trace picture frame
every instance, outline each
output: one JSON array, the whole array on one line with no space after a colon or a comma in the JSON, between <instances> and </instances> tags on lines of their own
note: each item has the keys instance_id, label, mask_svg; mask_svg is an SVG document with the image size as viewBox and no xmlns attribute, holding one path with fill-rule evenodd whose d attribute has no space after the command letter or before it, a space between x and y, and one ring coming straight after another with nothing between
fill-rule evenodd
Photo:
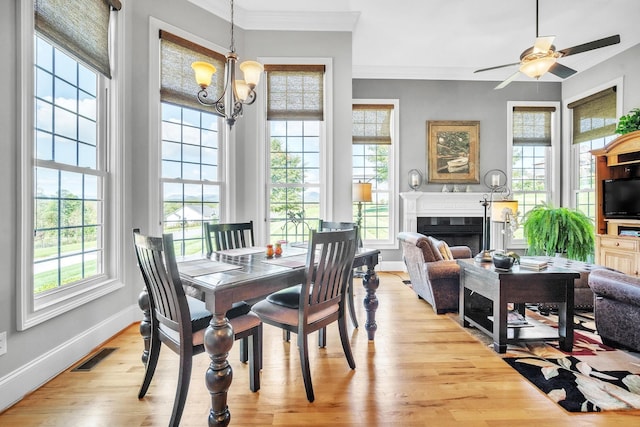
<instances>
[{"instance_id":1,"label":"picture frame","mask_svg":"<svg viewBox=\"0 0 640 427\"><path fill-rule=\"evenodd\" d=\"M429 183L479 183L479 131L480 121L427 121L427 158L428 179Z\"/></svg>"}]
</instances>

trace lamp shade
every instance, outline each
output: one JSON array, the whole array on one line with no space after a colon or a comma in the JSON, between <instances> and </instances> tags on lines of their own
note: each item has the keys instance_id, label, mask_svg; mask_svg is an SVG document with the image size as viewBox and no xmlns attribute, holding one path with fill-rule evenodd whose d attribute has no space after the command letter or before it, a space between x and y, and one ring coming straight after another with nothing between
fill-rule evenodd
<instances>
[{"instance_id":1,"label":"lamp shade","mask_svg":"<svg viewBox=\"0 0 640 427\"><path fill-rule=\"evenodd\" d=\"M358 182L360 183L354 183L352 187L353 199L354 202L372 202L372 187L371 183L364 183Z\"/></svg>"},{"instance_id":2,"label":"lamp shade","mask_svg":"<svg viewBox=\"0 0 640 427\"><path fill-rule=\"evenodd\" d=\"M538 58L528 61L523 62L519 69L523 73L532 78L538 78L547 72L556 62L556 58L552 56L543 56L545 57Z\"/></svg>"},{"instance_id":3,"label":"lamp shade","mask_svg":"<svg viewBox=\"0 0 640 427\"><path fill-rule=\"evenodd\" d=\"M492 222L501 222L503 223L512 220L510 219L515 217L518 210L518 200L502 200L500 201L493 201L491 207L491 218Z\"/></svg>"},{"instance_id":4,"label":"lamp shade","mask_svg":"<svg viewBox=\"0 0 640 427\"><path fill-rule=\"evenodd\" d=\"M211 83L212 76L216 72L216 68L212 65L206 62L201 61L197 61L190 64L195 73L195 78L197 83L201 88L206 89Z\"/></svg>"},{"instance_id":5,"label":"lamp shade","mask_svg":"<svg viewBox=\"0 0 640 427\"><path fill-rule=\"evenodd\" d=\"M245 81L248 86L254 89L258 84L260 80L260 77L264 70L264 66L256 61L245 61L240 64L239 68L243 72Z\"/></svg>"},{"instance_id":6,"label":"lamp shade","mask_svg":"<svg viewBox=\"0 0 640 427\"><path fill-rule=\"evenodd\" d=\"M245 101L248 97L251 89L250 88L246 83L244 80L236 80L235 83L235 88L237 97L242 101Z\"/></svg>"}]
</instances>

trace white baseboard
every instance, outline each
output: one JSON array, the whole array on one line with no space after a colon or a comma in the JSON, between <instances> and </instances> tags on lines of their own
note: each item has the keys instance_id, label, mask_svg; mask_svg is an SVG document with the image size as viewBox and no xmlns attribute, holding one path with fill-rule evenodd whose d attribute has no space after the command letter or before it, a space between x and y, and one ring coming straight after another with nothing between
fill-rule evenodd
<instances>
[{"instance_id":1,"label":"white baseboard","mask_svg":"<svg viewBox=\"0 0 640 427\"><path fill-rule=\"evenodd\" d=\"M6 409L19 401L26 395L36 390L57 375L70 367L86 356L98 346L106 341L125 328L141 319L141 312L138 306L134 304L91 328L63 343L1 378L0 383L0 412Z\"/></svg>"},{"instance_id":2,"label":"white baseboard","mask_svg":"<svg viewBox=\"0 0 640 427\"><path fill-rule=\"evenodd\" d=\"M379 263L377 269L376 267L376 271L405 271L406 273L406 267L403 261L384 261L380 263Z\"/></svg>"}]
</instances>

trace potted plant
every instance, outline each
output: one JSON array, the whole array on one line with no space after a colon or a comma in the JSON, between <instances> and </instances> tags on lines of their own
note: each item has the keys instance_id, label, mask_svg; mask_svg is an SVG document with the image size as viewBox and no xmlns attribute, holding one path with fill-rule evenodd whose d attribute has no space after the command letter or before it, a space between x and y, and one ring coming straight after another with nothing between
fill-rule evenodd
<instances>
[{"instance_id":1,"label":"potted plant","mask_svg":"<svg viewBox=\"0 0 640 427\"><path fill-rule=\"evenodd\" d=\"M624 134L632 132L640 129L640 108L634 108L627 114L620 117L615 131L618 134Z\"/></svg>"},{"instance_id":2,"label":"potted plant","mask_svg":"<svg viewBox=\"0 0 640 427\"><path fill-rule=\"evenodd\" d=\"M594 228L592 220L579 210L562 207L556 208L543 203L535 207L524 216L523 225L524 236L528 243L530 255L548 255L561 254L570 259L585 261L593 254L595 239Z\"/></svg>"}]
</instances>

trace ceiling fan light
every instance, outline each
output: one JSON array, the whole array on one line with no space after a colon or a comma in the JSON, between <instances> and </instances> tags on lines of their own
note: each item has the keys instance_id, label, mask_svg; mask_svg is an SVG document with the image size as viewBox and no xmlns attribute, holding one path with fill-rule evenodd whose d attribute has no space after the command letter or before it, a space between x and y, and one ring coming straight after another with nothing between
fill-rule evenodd
<instances>
[{"instance_id":1,"label":"ceiling fan light","mask_svg":"<svg viewBox=\"0 0 640 427\"><path fill-rule=\"evenodd\" d=\"M555 63L557 59L553 56L546 56L523 62L520 67L519 70L526 75L531 78L538 78L545 74Z\"/></svg>"}]
</instances>

